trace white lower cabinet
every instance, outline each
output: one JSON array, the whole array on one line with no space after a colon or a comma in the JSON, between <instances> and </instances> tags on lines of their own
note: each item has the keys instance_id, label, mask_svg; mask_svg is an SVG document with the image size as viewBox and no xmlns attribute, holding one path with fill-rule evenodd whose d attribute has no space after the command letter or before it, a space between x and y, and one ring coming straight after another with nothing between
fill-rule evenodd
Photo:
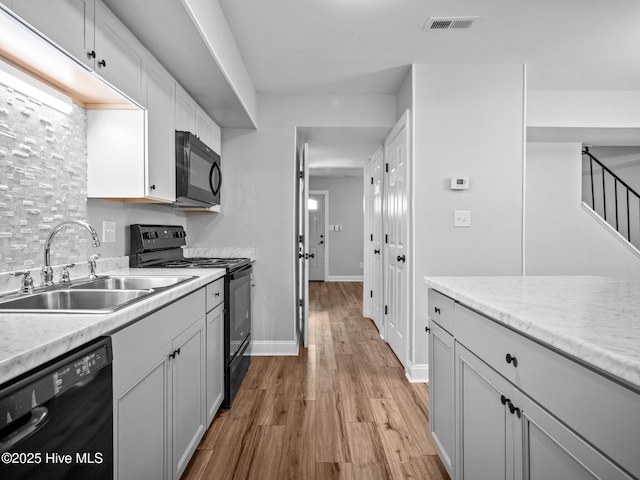
<instances>
[{"instance_id":1,"label":"white lower cabinet","mask_svg":"<svg viewBox=\"0 0 640 480\"><path fill-rule=\"evenodd\" d=\"M504 480L515 478L514 461L515 443L518 437L514 431L517 426L511 417L507 402L511 395L509 384L489 367L460 345L456 344L455 348L456 362L456 397L457 425L456 478Z\"/></svg>"},{"instance_id":2,"label":"white lower cabinet","mask_svg":"<svg viewBox=\"0 0 640 480\"><path fill-rule=\"evenodd\" d=\"M128 389L115 398L114 412L115 444L116 444L114 478L119 479L133 478L140 479L170 479L166 453L169 442L167 425L168 421L169 403L167 396L169 389L169 360L164 351L155 357L155 365Z\"/></svg>"},{"instance_id":3,"label":"white lower cabinet","mask_svg":"<svg viewBox=\"0 0 640 480\"><path fill-rule=\"evenodd\" d=\"M621 470L618 466L589 444L526 395L515 395L513 400L518 406L522 413L522 448L523 454L522 463L523 473L521 478L534 480L541 479L583 480L600 479L607 480L630 479L634 478ZM520 462L516 465L520 468Z\"/></svg>"},{"instance_id":4,"label":"white lower cabinet","mask_svg":"<svg viewBox=\"0 0 640 480\"><path fill-rule=\"evenodd\" d=\"M429 362L431 379L429 392L430 396L430 412L429 421L430 431L440 453L441 459L450 476L453 476L454 448L454 387L453 383L454 377L453 371L454 367L454 343L453 336L433 321L430 324L429 347Z\"/></svg>"},{"instance_id":5,"label":"white lower cabinet","mask_svg":"<svg viewBox=\"0 0 640 480\"><path fill-rule=\"evenodd\" d=\"M206 429L205 400L205 365L206 353L205 338L206 340L204 318L201 318L173 341L172 368L172 430L173 478L178 480L186 468L190 459Z\"/></svg>"},{"instance_id":6,"label":"white lower cabinet","mask_svg":"<svg viewBox=\"0 0 640 480\"><path fill-rule=\"evenodd\" d=\"M112 335L114 359L114 418L115 463L114 479L176 479L180 478L206 429L205 392L206 347L205 304L205 289L201 289L157 312Z\"/></svg>"},{"instance_id":7,"label":"white lower cabinet","mask_svg":"<svg viewBox=\"0 0 640 480\"><path fill-rule=\"evenodd\" d=\"M637 453L640 442L640 395L616 382L513 331L495 321L483 316L444 296L430 292L429 299L430 335L430 427L441 458L453 479L506 480L591 479L612 480L640 478L640 463Z\"/></svg>"},{"instance_id":8,"label":"white lower cabinet","mask_svg":"<svg viewBox=\"0 0 640 480\"><path fill-rule=\"evenodd\" d=\"M223 329L224 321L224 305L220 304L211 311L207 313L206 320L207 352L206 374L207 376L206 389L206 408L207 426L211 423L224 399L224 376L223 357L224 333Z\"/></svg>"}]
</instances>

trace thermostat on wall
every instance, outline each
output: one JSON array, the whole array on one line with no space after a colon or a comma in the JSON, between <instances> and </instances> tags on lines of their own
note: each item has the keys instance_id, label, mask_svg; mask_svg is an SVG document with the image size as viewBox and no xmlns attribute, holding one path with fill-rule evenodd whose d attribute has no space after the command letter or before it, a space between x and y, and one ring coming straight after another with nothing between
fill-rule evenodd
<instances>
[{"instance_id":1,"label":"thermostat on wall","mask_svg":"<svg viewBox=\"0 0 640 480\"><path fill-rule=\"evenodd\" d=\"M459 190L468 189L469 187L469 177L452 177L451 180L451 189L454 190Z\"/></svg>"}]
</instances>

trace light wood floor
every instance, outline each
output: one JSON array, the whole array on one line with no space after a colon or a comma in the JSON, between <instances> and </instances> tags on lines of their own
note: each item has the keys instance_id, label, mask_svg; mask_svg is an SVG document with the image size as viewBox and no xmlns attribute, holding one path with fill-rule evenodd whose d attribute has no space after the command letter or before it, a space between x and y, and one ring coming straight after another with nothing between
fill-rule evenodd
<instances>
[{"instance_id":1,"label":"light wood floor","mask_svg":"<svg viewBox=\"0 0 640 480\"><path fill-rule=\"evenodd\" d=\"M297 357L253 357L250 369L230 410L221 410L208 430L183 477L187 480L258 479L324 480L337 479L421 479L436 480L449 478L437 454L428 430L428 387L424 384L410 384L405 377L399 361L381 339L372 321L362 317L362 283L310 282L310 319L309 346Z\"/></svg>"}]
</instances>

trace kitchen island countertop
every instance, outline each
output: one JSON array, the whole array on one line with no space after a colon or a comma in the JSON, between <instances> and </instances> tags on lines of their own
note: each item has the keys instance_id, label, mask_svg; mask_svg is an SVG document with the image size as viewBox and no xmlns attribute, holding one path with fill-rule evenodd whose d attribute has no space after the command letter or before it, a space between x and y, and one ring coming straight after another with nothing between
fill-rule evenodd
<instances>
[{"instance_id":1,"label":"kitchen island countertop","mask_svg":"<svg viewBox=\"0 0 640 480\"><path fill-rule=\"evenodd\" d=\"M148 269L126 268L104 272L99 275L181 275L196 276L194 279L157 293L115 312L104 314L46 313L42 314L26 313L10 313L0 314L0 384L12 379L102 335L106 335L186 295L225 275L225 269L213 268L191 268L187 269L165 268L154 268L151 273Z\"/></svg>"},{"instance_id":2,"label":"kitchen island countertop","mask_svg":"<svg viewBox=\"0 0 640 480\"><path fill-rule=\"evenodd\" d=\"M611 278L590 276L525 276L521 277L424 277L424 284L474 310L575 359L635 389L640 390L640 282L616 280Z\"/></svg>"}]
</instances>

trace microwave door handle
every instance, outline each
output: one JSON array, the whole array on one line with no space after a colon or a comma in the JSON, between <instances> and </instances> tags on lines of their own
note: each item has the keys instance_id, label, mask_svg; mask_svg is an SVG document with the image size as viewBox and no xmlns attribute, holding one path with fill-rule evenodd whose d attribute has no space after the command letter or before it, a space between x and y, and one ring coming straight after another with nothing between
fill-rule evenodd
<instances>
[{"instance_id":1,"label":"microwave door handle","mask_svg":"<svg viewBox=\"0 0 640 480\"><path fill-rule=\"evenodd\" d=\"M211 191L213 195L217 195L219 192L221 187L222 181L222 176L220 167L218 163L214 162L211 168L209 178L209 183ZM214 172L217 168L218 172L218 186L214 189L213 182L213 176Z\"/></svg>"},{"instance_id":2,"label":"microwave door handle","mask_svg":"<svg viewBox=\"0 0 640 480\"><path fill-rule=\"evenodd\" d=\"M184 190L188 189L189 181L189 173L190 167L189 154L189 150L187 147L183 147L183 157L182 168L180 173L181 175L182 183Z\"/></svg>"}]
</instances>

